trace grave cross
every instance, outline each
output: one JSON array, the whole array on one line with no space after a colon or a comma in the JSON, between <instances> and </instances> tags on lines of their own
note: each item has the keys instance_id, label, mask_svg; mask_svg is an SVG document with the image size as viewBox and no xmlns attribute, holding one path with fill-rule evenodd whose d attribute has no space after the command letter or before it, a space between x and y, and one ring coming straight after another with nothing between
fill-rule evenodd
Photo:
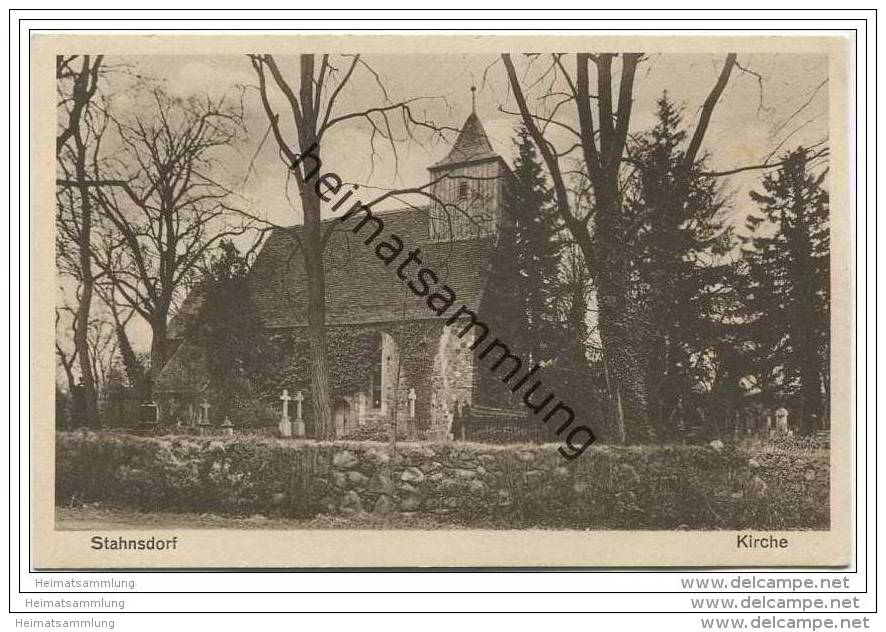
<instances>
[{"instance_id":1,"label":"grave cross","mask_svg":"<svg viewBox=\"0 0 886 632\"><path fill-rule=\"evenodd\" d=\"M286 388L285 388L279 398L283 403L282 417L278 425L278 430L281 437L291 437L292 433L292 425L289 419L288 412L288 404L291 399Z\"/></svg>"},{"instance_id":2,"label":"grave cross","mask_svg":"<svg viewBox=\"0 0 886 632\"><path fill-rule=\"evenodd\" d=\"M284 389L279 399L283 402L283 409L282 416L284 420L288 418L288 405L292 398L288 395L288 389Z\"/></svg>"},{"instance_id":3,"label":"grave cross","mask_svg":"<svg viewBox=\"0 0 886 632\"><path fill-rule=\"evenodd\" d=\"M202 424L207 425L209 424L209 410L211 407L207 400L204 399L200 406L203 411Z\"/></svg>"},{"instance_id":4,"label":"grave cross","mask_svg":"<svg viewBox=\"0 0 886 632\"><path fill-rule=\"evenodd\" d=\"M297 391L294 399L296 403L296 419L302 419L302 402L304 401L304 397L302 391Z\"/></svg>"},{"instance_id":5,"label":"grave cross","mask_svg":"<svg viewBox=\"0 0 886 632\"><path fill-rule=\"evenodd\" d=\"M415 406L416 394L414 388L410 388L407 394L407 397L409 409L409 416L406 422L407 430L407 439L413 441L417 439L417 432L415 416Z\"/></svg>"},{"instance_id":6,"label":"grave cross","mask_svg":"<svg viewBox=\"0 0 886 632\"><path fill-rule=\"evenodd\" d=\"M295 399L296 403L296 410L295 433L297 437L304 437L306 434L306 429L305 424L302 418L302 403L304 399L303 393L299 389L296 393Z\"/></svg>"}]
</instances>

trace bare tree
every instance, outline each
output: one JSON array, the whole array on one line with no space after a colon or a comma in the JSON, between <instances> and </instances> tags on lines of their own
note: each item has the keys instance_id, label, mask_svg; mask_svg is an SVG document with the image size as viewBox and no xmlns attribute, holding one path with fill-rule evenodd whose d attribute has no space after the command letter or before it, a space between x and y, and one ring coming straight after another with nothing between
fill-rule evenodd
<instances>
[{"instance_id":1,"label":"bare tree","mask_svg":"<svg viewBox=\"0 0 886 632\"><path fill-rule=\"evenodd\" d=\"M56 151L59 175L69 182L73 190L57 190L56 218L69 230L64 236L68 243L62 245L61 257L67 259L67 268L78 284L76 315L73 335L75 350L69 361L77 360L84 392L85 415L89 424L98 424L97 393L88 340L94 281L89 251L93 227L94 200L86 182L95 175L90 172L90 167L99 151L106 121L103 108L95 100L102 69L102 56L93 57L87 56L58 56L57 61L58 130ZM72 366L62 359L67 375L72 379Z\"/></svg>"},{"instance_id":2,"label":"bare tree","mask_svg":"<svg viewBox=\"0 0 886 632\"><path fill-rule=\"evenodd\" d=\"M371 128L371 160L375 159L377 138L390 145L396 162L397 152L393 127L396 122L406 130L407 138L412 138L412 128L424 128L438 134L442 128L413 116L410 105L424 97L397 102L390 101L378 74L358 55L344 56L345 66L338 69L328 54L319 59L313 54L299 55L298 77L293 81L288 80L272 55L249 55L258 80L259 95L282 160L293 175L299 191L304 226L299 245L303 255L307 281L307 331L311 362L311 392L316 436L323 438L333 437L335 432L331 410L328 362L326 352L326 289L323 253L334 230L323 230L321 224L321 195L330 192L329 187L322 191L319 183L309 181L318 175L323 154L325 134L332 128L348 122L362 122ZM368 73L376 80L383 97L382 104L359 111L337 112L337 102L359 69ZM274 106L274 95L282 97L291 117L294 132L287 134L287 128ZM401 193L422 193L426 187L401 191ZM397 193L388 192L375 201L393 196Z\"/></svg>"},{"instance_id":3,"label":"bare tree","mask_svg":"<svg viewBox=\"0 0 886 632\"><path fill-rule=\"evenodd\" d=\"M219 240L242 235L252 228L228 203L233 192L212 177L218 150L234 143L242 129L242 113L236 108L227 106L224 98L194 97L183 99L172 97L159 88L149 90L146 104L127 119L111 118L120 148L101 174L86 182L103 213L103 238L90 250L91 258L124 303L147 321L152 331L150 376L152 386L168 358L167 326L171 311L185 290L194 282L208 252ZM63 179L64 186L77 183Z\"/></svg>"},{"instance_id":4,"label":"bare tree","mask_svg":"<svg viewBox=\"0 0 886 632\"><path fill-rule=\"evenodd\" d=\"M60 156L66 144L77 134L85 114L88 114L88 108L97 92L102 65L103 56L99 55L93 58L89 55L75 56L57 56L56 63L57 90L59 98L57 106L60 111L59 128L57 134L56 156Z\"/></svg>"},{"instance_id":5,"label":"bare tree","mask_svg":"<svg viewBox=\"0 0 886 632\"><path fill-rule=\"evenodd\" d=\"M622 168L629 160L628 143L636 70L643 57L640 53L576 54L574 74L566 69L563 55L555 54L545 75L562 77L565 88L551 114L541 115L530 110L525 90L510 55L503 53L502 58L520 116L540 151L553 182L557 207L565 226L581 249L596 283L599 314L599 327L604 357L617 406L618 421L628 441L645 441L652 438L643 355L644 320L636 313L631 296L629 245L633 228L626 216L622 196ZM573 147L581 153L580 169L591 185L594 206L590 212L580 212L566 185L567 170L560 161L571 152L559 153L544 132L554 127L567 130L575 140ZM704 103L685 155L684 171L687 175L696 159L713 113L735 65L736 54L728 54L716 82ZM572 126L555 117L556 110L570 102L574 106L578 126ZM619 56L621 60L619 81L614 91L613 62ZM590 67L595 69L597 94L591 94ZM596 117L592 104L596 100Z\"/></svg>"},{"instance_id":6,"label":"bare tree","mask_svg":"<svg viewBox=\"0 0 886 632\"><path fill-rule=\"evenodd\" d=\"M98 312L90 321L87 331L87 350L90 363L88 378L92 380L98 394L106 386L109 373L117 356L118 348L113 325L109 321L106 314ZM74 366L79 358L79 350L71 343L79 327L79 310L64 303L55 310L56 335L55 344L55 352L66 378L69 393L73 394L80 386L74 372ZM94 423L91 418L84 417L83 421L90 425ZM80 381L85 382L82 375ZM81 409L80 414L86 413Z\"/></svg>"},{"instance_id":7,"label":"bare tree","mask_svg":"<svg viewBox=\"0 0 886 632\"><path fill-rule=\"evenodd\" d=\"M55 308L55 320L56 330L55 349L57 357L65 374L68 388L68 393L73 394L77 384L73 369L77 356L77 349L67 350L62 343L64 336L62 318L62 313L69 313L72 317L72 325L76 323L77 311L65 306Z\"/></svg>"},{"instance_id":8,"label":"bare tree","mask_svg":"<svg viewBox=\"0 0 886 632\"><path fill-rule=\"evenodd\" d=\"M99 393L102 393L107 385L109 375L118 351L117 342L114 325L105 318L97 317L90 322L89 331L89 342L93 379Z\"/></svg>"},{"instance_id":9,"label":"bare tree","mask_svg":"<svg viewBox=\"0 0 886 632\"><path fill-rule=\"evenodd\" d=\"M135 351L130 340L127 327L136 313L133 308L118 300L116 288L113 283L100 283L96 284L96 291L109 311L116 338L116 350L120 355L129 385L142 399L148 395L149 383L145 367Z\"/></svg>"}]
</instances>

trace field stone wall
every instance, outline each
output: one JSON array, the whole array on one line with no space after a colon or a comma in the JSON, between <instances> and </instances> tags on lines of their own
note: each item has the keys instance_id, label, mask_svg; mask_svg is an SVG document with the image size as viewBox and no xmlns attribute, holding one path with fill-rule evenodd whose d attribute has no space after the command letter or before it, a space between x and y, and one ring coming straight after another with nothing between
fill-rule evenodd
<instances>
[{"instance_id":1,"label":"field stone wall","mask_svg":"<svg viewBox=\"0 0 886 632\"><path fill-rule=\"evenodd\" d=\"M793 529L829 527L828 450L757 449L699 446L629 447L593 446L580 458L567 462L553 445L494 445L450 442L399 444L393 454L385 443L290 441L243 435L225 439L171 436L151 438L112 433L75 432L56 435L56 503L62 505L97 502L156 511L208 512L229 515L256 515L309 518L322 514L332 515L372 513L390 516L429 515L458 525L495 528L524 527L614 529Z\"/></svg>"}]
</instances>

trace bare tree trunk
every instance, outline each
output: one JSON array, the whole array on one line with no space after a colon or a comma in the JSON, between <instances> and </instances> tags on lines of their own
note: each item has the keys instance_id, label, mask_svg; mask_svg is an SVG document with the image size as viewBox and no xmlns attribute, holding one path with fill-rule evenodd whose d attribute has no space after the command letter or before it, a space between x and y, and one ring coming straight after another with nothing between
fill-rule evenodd
<instances>
[{"instance_id":1,"label":"bare tree trunk","mask_svg":"<svg viewBox=\"0 0 886 632\"><path fill-rule=\"evenodd\" d=\"M160 374L168 359L167 317L163 314L154 319L151 323L152 333L150 379L146 387L145 397L149 398L153 397L155 387Z\"/></svg>"},{"instance_id":2,"label":"bare tree trunk","mask_svg":"<svg viewBox=\"0 0 886 632\"><path fill-rule=\"evenodd\" d=\"M391 133L392 115L403 116L403 126L440 130L432 122L416 120L410 110L410 100L391 104L383 87L385 104L362 111L336 112L337 100L359 66L371 73L380 86L379 76L357 55L346 55L350 60L347 69L335 70L326 53L318 58L313 54L300 54L298 93L284 76L272 55L248 55L259 82L259 96L281 154L298 184L304 219L300 244L303 252L308 290L307 301L308 323L307 331L311 360L311 385L315 435L320 438L332 438L335 434L331 405L328 362L326 351L325 277L323 255L331 230L321 228L320 215L321 207L315 180L320 171L323 135L336 124L360 120L373 127L373 139L377 132L390 143L396 159L395 137ZM297 143L288 139L268 92L268 74L287 102L297 133ZM396 194L389 191L369 205ZM422 193L423 189L412 189L416 193Z\"/></svg>"},{"instance_id":3,"label":"bare tree trunk","mask_svg":"<svg viewBox=\"0 0 886 632\"><path fill-rule=\"evenodd\" d=\"M57 343L56 346L56 352L59 357L60 362L63 368L68 386L68 393L72 396L76 387L76 380L72 368L76 358L75 356L70 357L63 351Z\"/></svg>"},{"instance_id":4,"label":"bare tree trunk","mask_svg":"<svg viewBox=\"0 0 886 632\"><path fill-rule=\"evenodd\" d=\"M647 364L643 350L645 331L643 319L638 315L631 294L629 250L626 246L620 202L601 191L596 195L599 203L595 225L597 233L597 285L600 335L603 352L607 359L610 376L619 395L622 418L619 424L624 430L627 443L642 443L654 439L649 419L649 409Z\"/></svg>"},{"instance_id":5,"label":"bare tree trunk","mask_svg":"<svg viewBox=\"0 0 886 632\"><path fill-rule=\"evenodd\" d=\"M611 323L611 317L604 317L601 306L600 328L601 339L617 394L619 416L618 425L627 443L642 443L652 439L652 432L649 423L646 373L643 364L643 358L634 345L631 333L619 324Z\"/></svg>"},{"instance_id":6,"label":"bare tree trunk","mask_svg":"<svg viewBox=\"0 0 886 632\"><path fill-rule=\"evenodd\" d=\"M620 393L617 388L613 388L608 362L604 351L602 359L609 403L608 411L610 415L609 421L613 426L615 438L619 443L625 443L625 436L624 413Z\"/></svg>"},{"instance_id":7,"label":"bare tree trunk","mask_svg":"<svg viewBox=\"0 0 886 632\"><path fill-rule=\"evenodd\" d=\"M304 249L308 291L308 337L312 363L311 386L314 430L317 438L330 439L336 437L332 415L326 340L326 293L323 254L324 247L321 226L321 210L319 197L313 183L305 181L308 167L304 165L305 172L297 174L304 215ZM300 90L301 118L297 126L300 146L304 152L316 146L317 169L319 170L321 152L317 135L319 123L319 103L315 100L314 55L304 53L300 58Z\"/></svg>"},{"instance_id":8,"label":"bare tree trunk","mask_svg":"<svg viewBox=\"0 0 886 632\"><path fill-rule=\"evenodd\" d=\"M122 360L127 378L131 387L137 394L139 398L144 398L147 394L146 384L147 380L145 368L133 349L126 330L126 326L136 312L130 311L128 316L122 317L117 297L117 293L112 285L103 293L101 284L97 289L100 296L112 315L115 336L118 350Z\"/></svg>"},{"instance_id":9,"label":"bare tree trunk","mask_svg":"<svg viewBox=\"0 0 886 632\"><path fill-rule=\"evenodd\" d=\"M86 171L86 149L78 127L74 134L76 145L76 178L81 184L79 188L81 207L81 228L79 238L79 262L81 278L81 288L74 334L74 344L77 352L82 384L84 389L85 419L88 426L97 427L101 424L98 416L97 395L90 355L88 332L94 284L90 255L92 223L92 208L89 190L85 183L88 179Z\"/></svg>"},{"instance_id":10,"label":"bare tree trunk","mask_svg":"<svg viewBox=\"0 0 886 632\"><path fill-rule=\"evenodd\" d=\"M305 266L307 271L308 297L308 338L312 369L311 374L311 387L314 431L316 438L327 439L334 438L335 430L332 417L328 367L325 313L325 272L323 268L322 252L319 248L320 221L318 208L314 222L308 222L306 213L306 231ZM310 223L316 223L314 229L319 236L315 239L311 236Z\"/></svg>"}]
</instances>

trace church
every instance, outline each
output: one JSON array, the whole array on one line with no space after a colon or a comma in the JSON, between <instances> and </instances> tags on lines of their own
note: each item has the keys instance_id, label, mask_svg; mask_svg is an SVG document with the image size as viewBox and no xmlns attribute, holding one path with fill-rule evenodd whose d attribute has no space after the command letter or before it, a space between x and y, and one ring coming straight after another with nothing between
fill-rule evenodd
<instances>
[{"instance_id":1,"label":"church","mask_svg":"<svg viewBox=\"0 0 886 632\"><path fill-rule=\"evenodd\" d=\"M323 253L326 275L326 315L330 380L336 434L340 437L381 437L395 416L399 427L412 429L417 438L446 439L457 409L497 401L488 389L508 390L494 380L484 379L474 349L476 331L429 308L430 300L404 281L403 267L384 265L362 227L370 218L420 256L421 273L432 271L434 283L458 295L458 303L481 315L490 272L506 221L503 211L504 186L511 173L505 161L493 149L478 115L470 113L447 157L429 167L428 205L367 213L362 222L343 222L344 216L323 221L333 233ZM301 334L306 326L306 282L303 256L298 247L302 226L273 229L256 258L247 279L249 298L265 331L282 355L271 375L241 411L248 424L272 426L281 414L280 392L302 393L308 437L313 433L310 405L310 368ZM188 323L201 308L199 294L195 292L183 304L168 328L173 351L154 388L163 423L189 424L200 418L214 398L214 386L206 371L206 350L188 337ZM209 410L210 424L221 423Z\"/></svg>"}]
</instances>

